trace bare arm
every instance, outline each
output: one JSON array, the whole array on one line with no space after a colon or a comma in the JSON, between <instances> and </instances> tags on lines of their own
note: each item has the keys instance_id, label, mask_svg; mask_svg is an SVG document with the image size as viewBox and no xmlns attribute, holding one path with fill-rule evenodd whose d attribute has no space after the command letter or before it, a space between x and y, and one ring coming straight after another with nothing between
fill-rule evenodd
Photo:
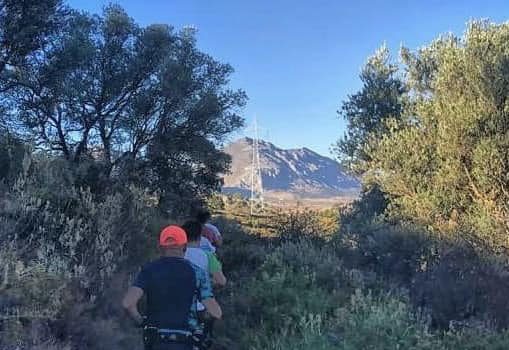
<instances>
[{"instance_id":1,"label":"bare arm","mask_svg":"<svg viewBox=\"0 0 509 350\"><path fill-rule=\"evenodd\" d=\"M222 311L221 308L217 302L215 298L209 298L204 300L203 299L202 303L205 307L207 311L212 317L217 319L221 319L222 315Z\"/></svg>"},{"instance_id":2,"label":"bare arm","mask_svg":"<svg viewBox=\"0 0 509 350\"><path fill-rule=\"evenodd\" d=\"M137 307L138 301L142 298L143 294L143 289L133 286L128 289L128 290L122 301L122 305L124 309L128 312L130 316L137 324L141 325L143 322L143 318L139 312Z\"/></svg>"},{"instance_id":3,"label":"bare arm","mask_svg":"<svg viewBox=\"0 0 509 350\"><path fill-rule=\"evenodd\" d=\"M223 287L226 285L227 281L222 271L219 271L212 274L212 281L214 285L217 285Z\"/></svg>"}]
</instances>

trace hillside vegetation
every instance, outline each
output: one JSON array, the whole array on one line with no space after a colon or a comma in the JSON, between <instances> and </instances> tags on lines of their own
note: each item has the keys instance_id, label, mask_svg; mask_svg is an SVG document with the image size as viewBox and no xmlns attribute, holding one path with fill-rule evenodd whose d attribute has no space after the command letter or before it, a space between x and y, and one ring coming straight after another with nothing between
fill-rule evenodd
<instances>
[{"instance_id":1,"label":"hillside vegetation","mask_svg":"<svg viewBox=\"0 0 509 350\"><path fill-rule=\"evenodd\" d=\"M368 264L358 264L369 253L366 248L353 244L356 236L345 233L345 237L332 239L321 237L305 231L296 232L294 237L266 238L251 234L246 234L238 224L219 219L218 223L226 234L226 246L222 256L233 283L219 296L226 306L227 315L219 330L219 342L229 349L461 349L505 349L509 344L509 333L496 330L488 318L473 318L454 321L453 314L446 314L451 322L447 328L439 328L433 321L435 316L450 312L449 304L456 293L467 293L471 285L459 286L459 291L444 286L442 297L447 298L442 304L419 307L411 295L417 292L400 278L402 264L409 270L416 261L405 260L405 255L416 254L416 245L403 246L400 251L386 250L380 258L399 262L388 276ZM385 234L394 239L395 232L385 227ZM467 298L464 303L473 302ZM387 257L391 253L398 256ZM432 293L429 289L422 293Z\"/></svg>"},{"instance_id":2,"label":"hillside vegetation","mask_svg":"<svg viewBox=\"0 0 509 350\"><path fill-rule=\"evenodd\" d=\"M324 211L278 211L239 223L237 209L246 212L245 203L212 203L221 184L220 175L228 170L230 158L221 151L222 142L244 123L239 113L246 100L245 93L228 87L233 68L198 50L193 29L176 30L166 25L140 26L118 6L107 6L101 16L75 11L54 0L0 1L0 234L0 350L66 350L141 349L141 338L120 308L120 298L142 264L156 256L156 238L162 226L185 218L199 205L224 206L216 220L227 241L220 253L230 284L217 295L226 312L217 329L217 349L509 349L509 291L507 243L509 216L509 105L509 25L472 21L461 39L447 34L415 52L402 48L403 65L394 64L385 46L369 59L361 74L362 89L344 102L340 112L348 123L347 133L337 144L338 157L354 173L363 174L364 188L361 198L348 208Z\"/></svg>"}]
</instances>

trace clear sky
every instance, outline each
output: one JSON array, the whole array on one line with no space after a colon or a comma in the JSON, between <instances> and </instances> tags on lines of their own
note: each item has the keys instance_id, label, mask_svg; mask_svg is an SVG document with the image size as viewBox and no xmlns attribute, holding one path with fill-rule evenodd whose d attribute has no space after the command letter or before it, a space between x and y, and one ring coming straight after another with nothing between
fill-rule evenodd
<instances>
[{"instance_id":1,"label":"clear sky","mask_svg":"<svg viewBox=\"0 0 509 350\"><path fill-rule=\"evenodd\" d=\"M341 102L360 87L358 76L361 67L367 58L385 41L395 57L401 44L413 49L428 43L440 34L446 32L463 33L467 21L474 18L488 18L499 23L509 18L509 0L384 0L306 0L117 0L139 24L168 23L179 29L188 24L198 28L198 43L200 48L221 61L230 63L235 69L231 85L245 90L250 98L244 113L248 125L256 114L261 127L260 136L284 148L308 147L324 155L330 155L329 148L344 132L345 124L337 115ZM72 7L98 13L110 0L68 0Z\"/></svg>"}]
</instances>

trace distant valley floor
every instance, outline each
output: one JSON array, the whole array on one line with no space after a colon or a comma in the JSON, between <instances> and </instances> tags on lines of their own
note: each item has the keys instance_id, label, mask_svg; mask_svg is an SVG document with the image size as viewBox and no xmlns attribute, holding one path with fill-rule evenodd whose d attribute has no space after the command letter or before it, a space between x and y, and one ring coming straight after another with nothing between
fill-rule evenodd
<instances>
[{"instance_id":1,"label":"distant valley floor","mask_svg":"<svg viewBox=\"0 0 509 350\"><path fill-rule=\"evenodd\" d=\"M264 202L274 207L291 208L300 207L316 209L329 208L347 205L358 198L359 194L357 191L353 191L339 195L329 196L293 193L294 192L272 191L268 191L264 193ZM250 196L250 191L246 189L240 189L224 188L222 192L226 195L239 195L244 198L248 199Z\"/></svg>"}]
</instances>

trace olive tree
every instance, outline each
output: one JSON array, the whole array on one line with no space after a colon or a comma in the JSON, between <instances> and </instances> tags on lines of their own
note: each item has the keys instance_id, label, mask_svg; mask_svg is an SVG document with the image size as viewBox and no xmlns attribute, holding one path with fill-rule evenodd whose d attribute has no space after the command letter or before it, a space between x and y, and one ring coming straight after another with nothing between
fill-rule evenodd
<instances>
[{"instance_id":1,"label":"olive tree","mask_svg":"<svg viewBox=\"0 0 509 350\"><path fill-rule=\"evenodd\" d=\"M101 178L121 177L129 181L138 181L156 190L162 199L199 196L221 185L218 174L227 170L229 158L218 149L227 135L243 125L239 112L246 100L245 92L228 88L229 78L233 70L230 65L221 63L197 49L194 30L189 28L177 31L168 25L139 26L119 6L111 5L105 9L102 16L70 11L58 30L48 35L47 40L49 44L31 53L12 79L15 87L2 95L9 102L18 132L30 138L38 148L63 157L70 162L78 164L91 159L101 164Z\"/></svg>"}]
</instances>

